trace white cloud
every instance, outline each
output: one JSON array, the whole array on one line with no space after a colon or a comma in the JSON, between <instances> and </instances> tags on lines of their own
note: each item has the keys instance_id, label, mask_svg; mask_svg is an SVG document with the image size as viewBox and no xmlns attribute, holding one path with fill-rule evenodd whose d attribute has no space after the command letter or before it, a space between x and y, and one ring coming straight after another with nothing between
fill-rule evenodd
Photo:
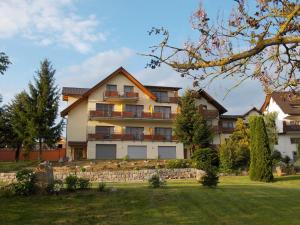
<instances>
[{"instance_id":1,"label":"white cloud","mask_svg":"<svg viewBox=\"0 0 300 225\"><path fill-rule=\"evenodd\" d=\"M99 41L104 41L107 35L103 32L99 32L95 29L98 27L99 23L94 15L89 15L86 19L76 15L75 8L72 0L4 0L0 2L0 38L9 38L16 35L20 35L42 45L58 44L75 48L78 51L82 53L88 52L91 48L91 43Z\"/></svg>"},{"instance_id":2,"label":"white cloud","mask_svg":"<svg viewBox=\"0 0 300 225\"><path fill-rule=\"evenodd\" d=\"M81 63L77 65L73 65L58 71L59 83L63 86L73 86L86 87L90 87L121 66L128 61L129 58L134 55L134 51L130 49L126 48L122 48L117 50L111 50L100 52L93 56L88 58Z\"/></svg>"}]
</instances>

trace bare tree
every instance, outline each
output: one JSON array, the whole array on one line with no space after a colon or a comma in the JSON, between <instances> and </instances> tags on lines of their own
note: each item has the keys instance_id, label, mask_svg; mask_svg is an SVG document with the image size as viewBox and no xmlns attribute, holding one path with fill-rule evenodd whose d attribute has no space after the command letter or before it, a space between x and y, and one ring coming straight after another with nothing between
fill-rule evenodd
<instances>
[{"instance_id":1,"label":"bare tree","mask_svg":"<svg viewBox=\"0 0 300 225\"><path fill-rule=\"evenodd\" d=\"M259 80L262 84L266 92L271 92L275 90L283 90L288 89L295 90L299 87L300 53L300 7L299 0L261 0L251 1L251 4L245 0L234 0L237 4L232 10L231 14L227 17L223 16L219 17L213 23L207 14L204 8L200 5L196 12L192 15L191 20L192 28L199 33L199 37L195 40L188 40L182 47L178 47L171 44L170 35L167 29L163 28L152 28L148 35L159 35L163 38L159 44L151 47L151 52L143 55L150 57L150 61L147 66L154 69L164 63L180 73L184 77L189 76L194 79L194 86L198 86L200 80L201 84L209 83L218 77L226 78L231 76L238 77L239 83L238 84L249 78Z\"/></svg>"}]
</instances>

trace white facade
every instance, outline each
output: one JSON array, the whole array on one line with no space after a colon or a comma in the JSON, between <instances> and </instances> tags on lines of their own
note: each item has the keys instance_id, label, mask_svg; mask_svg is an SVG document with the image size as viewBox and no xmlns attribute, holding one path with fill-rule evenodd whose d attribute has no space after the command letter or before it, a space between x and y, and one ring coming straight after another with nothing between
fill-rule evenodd
<instances>
[{"instance_id":1,"label":"white facade","mask_svg":"<svg viewBox=\"0 0 300 225\"><path fill-rule=\"evenodd\" d=\"M282 156L288 156L293 160L295 159L297 152L297 145L296 143L292 143L292 139L300 139L300 130L298 131L285 131L284 128L284 122L288 124L292 121L297 121L299 118L291 116L283 112L283 111L273 98L271 97L269 103L265 109L264 113L275 112L277 112L276 127L277 127L278 137L278 142L276 146L275 144L275 149L281 152Z\"/></svg>"}]
</instances>

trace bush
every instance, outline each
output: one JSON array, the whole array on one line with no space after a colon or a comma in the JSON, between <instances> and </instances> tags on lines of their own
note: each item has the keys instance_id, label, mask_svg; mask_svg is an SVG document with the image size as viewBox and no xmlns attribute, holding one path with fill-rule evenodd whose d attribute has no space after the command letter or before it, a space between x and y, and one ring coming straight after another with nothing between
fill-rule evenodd
<instances>
[{"instance_id":1,"label":"bush","mask_svg":"<svg viewBox=\"0 0 300 225\"><path fill-rule=\"evenodd\" d=\"M35 186L36 178L35 174L32 170L26 169L25 169L18 171L16 174L17 183L14 184L14 191L16 195L22 195L27 196L33 194L35 190Z\"/></svg>"},{"instance_id":2,"label":"bush","mask_svg":"<svg viewBox=\"0 0 300 225\"><path fill-rule=\"evenodd\" d=\"M282 156L280 151L276 150L275 149L272 153L271 158L274 165L279 163L282 159Z\"/></svg>"},{"instance_id":3,"label":"bush","mask_svg":"<svg viewBox=\"0 0 300 225\"><path fill-rule=\"evenodd\" d=\"M15 195L15 188L14 184L11 184L4 186L0 188L0 197L11 197Z\"/></svg>"},{"instance_id":4,"label":"bush","mask_svg":"<svg viewBox=\"0 0 300 225\"><path fill-rule=\"evenodd\" d=\"M282 158L282 162L286 164L286 165L290 165L289 164L291 160L290 157L286 155L286 156Z\"/></svg>"},{"instance_id":5,"label":"bush","mask_svg":"<svg viewBox=\"0 0 300 225\"><path fill-rule=\"evenodd\" d=\"M88 189L90 185L90 183L89 179L82 178L78 178L77 184L79 189Z\"/></svg>"},{"instance_id":6,"label":"bush","mask_svg":"<svg viewBox=\"0 0 300 225\"><path fill-rule=\"evenodd\" d=\"M53 183L48 185L46 189L47 193L50 194L58 194L63 188L63 182L60 180L55 180Z\"/></svg>"},{"instance_id":7,"label":"bush","mask_svg":"<svg viewBox=\"0 0 300 225\"><path fill-rule=\"evenodd\" d=\"M190 160L182 159L178 159L174 160L168 160L166 166L166 168L171 168L169 169L178 168L187 168L191 167L191 162Z\"/></svg>"},{"instance_id":8,"label":"bush","mask_svg":"<svg viewBox=\"0 0 300 225\"><path fill-rule=\"evenodd\" d=\"M161 179L159 175L157 174L153 174L149 179L148 181L150 186L150 187L154 188L158 188L164 185L165 185L165 181Z\"/></svg>"},{"instance_id":9,"label":"bush","mask_svg":"<svg viewBox=\"0 0 300 225\"><path fill-rule=\"evenodd\" d=\"M106 183L102 182L101 181L98 185L98 191L101 192L105 192L106 190Z\"/></svg>"},{"instance_id":10,"label":"bush","mask_svg":"<svg viewBox=\"0 0 300 225\"><path fill-rule=\"evenodd\" d=\"M68 191L75 191L77 187L78 179L78 177L74 175L70 175L66 177L65 181L67 188Z\"/></svg>"},{"instance_id":11,"label":"bush","mask_svg":"<svg viewBox=\"0 0 300 225\"><path fill-rule=\"evenodd\" d=\"M212 187L216 187L219 182L219 178L217 174L217 171L215 169L211 169L205 172L207 173L205 174L200 182L203 186Z\"/></svg>"},{"instance_id":12,"label":"bush","mask_svg":"<svg viewBox=\"0 0 300 225\"><path fill-rule=\"evenodd\" d=\"M217 151L213 150L210 148L199 148L194 152L192 156L193 164L196 167L194 168L200 169L205 171L209 168L214 167L218 167L219 161Z\"/></svg>"}]
</instances>

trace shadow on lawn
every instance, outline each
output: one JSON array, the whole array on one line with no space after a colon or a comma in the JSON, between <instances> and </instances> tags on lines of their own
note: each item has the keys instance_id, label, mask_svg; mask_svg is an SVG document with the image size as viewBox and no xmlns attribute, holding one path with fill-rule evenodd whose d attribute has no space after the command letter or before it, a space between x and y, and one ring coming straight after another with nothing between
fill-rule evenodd
<instances>
[{"instance_id":1,"label":"shadow on lawn","mask_svg":"<svg viewBox=\"0 0 300 225\"><path fill-rule=\"evenodd\" d=\"M293 176L289 176L277 177L274 179L274 182L287 181L295 181L299 180L300 182L300 176L298 175L299 176L295 175L291 175Z\"/></svg>"}]
</instances>

